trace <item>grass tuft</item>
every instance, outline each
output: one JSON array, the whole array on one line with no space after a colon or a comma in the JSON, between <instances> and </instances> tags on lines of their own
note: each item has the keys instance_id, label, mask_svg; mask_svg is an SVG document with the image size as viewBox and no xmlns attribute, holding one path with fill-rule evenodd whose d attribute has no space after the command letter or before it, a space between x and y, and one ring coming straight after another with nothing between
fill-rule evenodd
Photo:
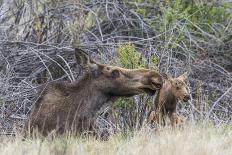
<instances>
[{"instance_id":1,"label":"grass tuft","mask_svg":"<svg viewBox=\"0 0 232 155\"><path fill-rule=\"evenodd\" d=\"M132 134L128 134L131 136L124 136L121 132L110 137L109 141L101 141L91 137L85 138L81 137L67 136L51 138L39 139L40 138L22 140L20 137L14 138L7 138L1 137L0 150L0 154L13 155L17 154L20 155L35 154L48 155L52 154L57 155L91 154L92 155L99 154L103 155L116 154L144 154L175 155L222 155L228 155L232 154L232 125L222 125L214 126L210 124L199 124L197 125L189 124L182 129L172 130L168 127L163 128L158 134L152 129L145 127L139 131L136 131Z\"/></svg>"}]
</instances>

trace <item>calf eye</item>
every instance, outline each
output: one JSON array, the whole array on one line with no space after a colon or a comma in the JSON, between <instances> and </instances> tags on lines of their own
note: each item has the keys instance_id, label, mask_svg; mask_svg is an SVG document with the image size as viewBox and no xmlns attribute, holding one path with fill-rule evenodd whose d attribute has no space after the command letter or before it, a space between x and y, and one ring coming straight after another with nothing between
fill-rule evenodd
<instances>
[{"instance_id":1,"label":"calf eye","mask_svg":"<svg viewBox=\"0 0 232 155\"><path fill-rule=\"evenodd\" d=\"M176 87L177 90L180 90L180 87Z\"/></svg>"}]
</instances>

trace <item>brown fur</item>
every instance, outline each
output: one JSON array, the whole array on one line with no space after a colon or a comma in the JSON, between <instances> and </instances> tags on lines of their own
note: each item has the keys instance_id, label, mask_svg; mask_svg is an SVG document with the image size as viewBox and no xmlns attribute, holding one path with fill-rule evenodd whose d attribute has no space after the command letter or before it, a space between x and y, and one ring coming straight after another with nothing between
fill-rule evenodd
<instances>
[{"instance_id":1,"label":"brown fur","mask_svg":"<svg viewBox=\"0 0 232 155\"><path fill-rule=\"evenodd\" d=\"M87 70L80 81L71 83L60 82L56 82L48 85L42 93L35 104L33 109L25 125L25 129L30 133L36 130L45 135L53 131L60 134L66 131L82 132L86 130L92 130L94 122L96 118L96 112L106 103L120 96L131 96L145 92L154 94L156 90L161 88L163 83L162 78L159 73L146 69L127 69L114 66L99 64L90 59L81 51L76 49L76 61L85 61L85 68Z\"/></svg>"},{"instance_id":2,"label":"brown fur","mask_svg":"<svg viewBox=\"0 0 232 155\"><path fill-rule=\"evenodd\" d=\"M160 126L161 120L165 120L164 118L166 114L170 118L171 124L174 128L177 124L179 124L183 123L183 118L182 118L176 114L176 107L179 100L186 102L188 101L190 97L189 94L186 83L187 83L187 73L184 73L184 74L176 78L171 78L165 79L164 83L162 87L158 93L156 97L154 102L155 108L155 110L151 112L151 113L148 120L151 123L155 123Z\"/></svg>"}]
</instances>

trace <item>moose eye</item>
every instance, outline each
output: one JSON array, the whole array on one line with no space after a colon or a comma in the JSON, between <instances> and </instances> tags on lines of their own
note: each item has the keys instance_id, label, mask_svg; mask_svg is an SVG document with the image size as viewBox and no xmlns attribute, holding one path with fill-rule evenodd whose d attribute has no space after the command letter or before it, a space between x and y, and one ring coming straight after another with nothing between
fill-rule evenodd
<instances>
[{"instance_id":1,"label":"moose eye","mask_svg":"<svg viewBox=\"0 0 232 155\"><path fill-rule=\"evenodd\" d=\"M111 73L111 77L114 78L118 78L120 75L120 71L118 70L113 70Z\"/></svg>"},{"instance_id":2,"label":"moose eye","mask_svg":"<svg viewBox=\"0 0 232 155\"><path fill-rule=\"evenodd\" d=\"M160 89L162 86L161 84L156 84L156 87Z\"/></svg>"},{"instance_id":3,"label":"moose eye","mask_svg":"<svg viewBox=\"0 0 232 155\"><path fill-rule=\"evenodd\" d=\"M163 86L162 85L153 81L151 82L152 84L153 85L159 89Z\"/></svg>"}]
</instances>

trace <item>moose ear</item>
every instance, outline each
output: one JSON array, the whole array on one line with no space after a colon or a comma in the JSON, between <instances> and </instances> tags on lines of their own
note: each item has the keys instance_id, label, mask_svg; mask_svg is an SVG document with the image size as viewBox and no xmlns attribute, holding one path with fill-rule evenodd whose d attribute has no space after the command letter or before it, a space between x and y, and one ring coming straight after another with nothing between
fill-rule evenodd
<instances>
[{"instance_id":1,"label":"moose ear","mask_svg":"<svg viewBox=\"0 0 232 155\"><path fill-rule=\"evenodd\" d=\"M87 65L96 64L97 64L95 61L90 58L86 52L81 49L77 48L75 48L75 56L77 64L78 64L83 67Z\"/></svg>"},{"instance_id":2,"label":"moose ear","mask_svg":"<svg viewBox=\"0 0 232 155\"><path fill-rule=\"evenodd\" d=\"M83 67L87 65L88 63L89 65L90 60L89 56L85 53L87 52L85 52L81 49L77 48L75 48L75 56L77 64L78 64Z\"/></svg>"},{"instance_id":3,"label":"moose ear","mask_svg":"<svg viewBox=\"0 0 232 155\"><path fill-rule=\"evenodd\" d=\"M101 73L102 66L90 58L86 53L86 52L78 48L75 48L75 55L77 63L83 68L81 69L85 68L83 69L87 69L88 72L94 77L98 77Z\"/></svg>"}]
</instances>

